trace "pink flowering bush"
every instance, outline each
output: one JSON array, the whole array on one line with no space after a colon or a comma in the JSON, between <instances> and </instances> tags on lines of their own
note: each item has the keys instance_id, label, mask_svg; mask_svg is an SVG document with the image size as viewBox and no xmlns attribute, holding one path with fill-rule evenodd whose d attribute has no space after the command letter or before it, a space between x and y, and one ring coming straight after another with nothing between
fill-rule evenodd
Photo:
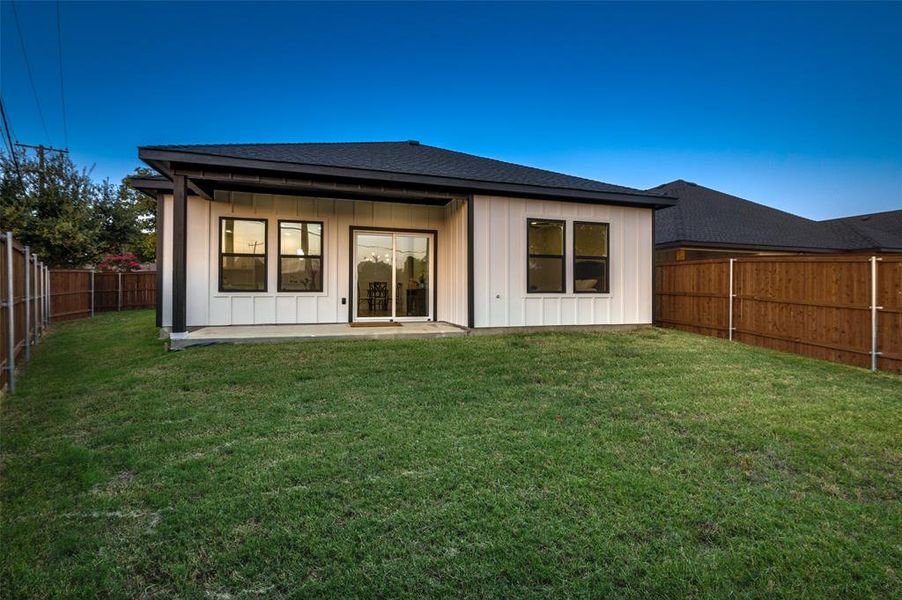
<instances>
[{"instance_id":1,"label":"pink flowering bush","mask_svg":"<svg viewBox=\"0 0 902 600\"><path fill-rule=\"evenodd\" d=\"M119 254L106 256L101 262L97 264L96 268L101 271L120 272L132 272L141 270L141 266L134 254L126 252Z\"/></svg>"}]
</instances>

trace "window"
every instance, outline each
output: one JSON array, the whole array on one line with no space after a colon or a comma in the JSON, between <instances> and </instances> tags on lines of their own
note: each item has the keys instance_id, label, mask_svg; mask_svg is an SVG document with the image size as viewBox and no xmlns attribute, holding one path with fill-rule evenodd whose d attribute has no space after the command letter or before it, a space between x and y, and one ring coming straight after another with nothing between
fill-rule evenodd
<instances>
[{"instance_id":1,"label":"window","mask_svg":"<svg viewBox=\"0 0 902 600\"><path fill-rule=\"evenodd\" d=\"M609 276L608 261L609 239L609 225L605 223L574 222L573 229L573 293L609 293Z\"/></svg>"},{"instance_id":2,"label":"window","mask_svg":"<svg viewBox=\"0 0 902 600\"><path fill-rule=\"evenodd\" d=\"M266 220L260 220L229 218L220 218L220 269L219 288L221 292L253 292L266 291L266 230L267 224Z\"/></svg>"},{"instance_id":3,"label":"window","mask_svg":"<svg viewBox=\"0 0 902 600\"><path fill-rule=\"evenodd\" d=\"M279 291L298 292L319 292L323 291L322 263L323 224L319 222L301 221L279 221Z\"/></svg>"},{"instance_id":4,"label":"window","mask_svg":"<svg viewBox=\"0 0 902 600\"><path fill-rule=\"evenodd\" d=\"M565 222L559 221L529 219L527 234L528 249L527 262L527 292L532 293L563 293L565 289L564 243L565 231Z\"/></svg>"}]
</instances>

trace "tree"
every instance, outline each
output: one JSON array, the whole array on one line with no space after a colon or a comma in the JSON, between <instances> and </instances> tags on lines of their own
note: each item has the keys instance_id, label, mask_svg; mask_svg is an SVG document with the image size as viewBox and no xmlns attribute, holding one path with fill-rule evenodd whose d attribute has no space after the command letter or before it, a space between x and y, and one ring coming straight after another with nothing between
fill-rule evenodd
<instances>
[{"instance_id":1,"label":"tree","mask_svg":"<svg viewBox=\"0 0 902 600\"><path fill-rule=\"evenodd\" d=\"M46 153L43 171L39 159L22 152L17 153L22 175L20 179L11 157L0 151L0 228L13 232L14 238L29 246L49 265L80 267L95 264L102 256L132 252L141 261L152 261L155 253L155 200L137 192L127 185L127 177L117 186L106 180L98 184L93 182L88 169L79 170L66 154ZM147 169L136 169L133 175L146 175Z\"/></svg>"},{"instance_id":2,"label":"tree","mask_svg":"<svg viewBox=\"0 0 902 600\"><path fill-rule=\"evenodd\" d=\"M22 152L17 155L21 171L21 179L10 157L0 152L0 221L2 228L13 232L14 238L27 245L47 264L62 266L82 266L96 260L102 254L97 242L99 226L92 204L95 188L88 169L78 169L66 154L50 153L45 156L43 171L37 158Z\"/></svg>"},{"instance_id":3,"label":"tree","mask_svg":"<svg viewBox=\"0 0 902 600\"><path fill-rule=\"evenodd\" d=\"M133 207L133 213L139 225L139 232L130 240L131 250L141 262L151 262L155 260L156 252L156 199L133 189L128 183L131 178L137 176L147 176L152 175L152 171L144 167L138 167L131 174L123 178L119 186L119 194L120 202L125 203Z\"/></svg>"}]
</instances>

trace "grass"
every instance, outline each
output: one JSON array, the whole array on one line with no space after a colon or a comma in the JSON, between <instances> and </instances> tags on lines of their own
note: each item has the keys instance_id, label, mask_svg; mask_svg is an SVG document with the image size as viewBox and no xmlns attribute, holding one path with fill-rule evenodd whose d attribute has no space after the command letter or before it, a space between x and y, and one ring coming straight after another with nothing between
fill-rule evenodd
<instances>
[{"instance_id":1,"label":"grass","mask_svg":"<svg viewBox=\"0 0 902 600\"><path fill-rule=\"evenodd\" d=\"M59 325L39 348L15 395L2 400L2 539L0 596L134 596L239 598L291 596L770 596L899 597L902 586L902 378L672 331L595 334L547 334L404 341L359 341L208 347L167 354L155 336L152 313L135 311Z\"/></svg>"}]
</instances>

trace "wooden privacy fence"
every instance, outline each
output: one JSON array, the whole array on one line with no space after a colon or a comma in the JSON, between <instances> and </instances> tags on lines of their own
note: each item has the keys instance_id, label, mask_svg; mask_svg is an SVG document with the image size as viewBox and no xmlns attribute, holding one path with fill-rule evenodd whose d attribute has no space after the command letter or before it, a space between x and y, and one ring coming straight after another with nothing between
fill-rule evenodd
<instances>
[{"instance_id":1,"label":"wooden privacy fence","mask_svg":"<svg viewBox=\"0 0 902 600\"><path fill-rule=\"evenodd\" d=\"M0 387L15 391L16 370L29 362L32 350L52 321L57 321L91 317L96 312L154 307L156 302L156 272L123 273L83 270L49 269L28 248L15 242L11 233L0 235L0 338Z\"/></svg>"},{"instance_id":2,"label":"wooden privacy fence","mask_svg":"<svg viewBox=\"0 0 902 600\"><path fill-rule=\"evenodd\" d=\"M655 267L654 320L660 325L739 341L750 344L863 367L902 372L902 255L865 256L831 255L827 256L756 257L707 260L660 264Z\"/></svg>"},{"instance_id":3,"label":"wooden privacy fence","mask_svg":"<svg viewBox=\"0 0 902 600\"><path fill-rule=\"evenodd\" d=\"M31 357L31 352L50 322L49 297L49 270L30 250L28 246L22 246L14 241L11 233L0 236L0 307L0 367L0 389L7 387L14 392L16 367L21 363L27 364Z\"/></svg>"},{"instance_id":4,"label":"wooden privacy fence","mask_svg":"<svg viewBox=\"0 0 902 600\"><path fill-rule=\"evenodd\" d=\"M50 271L50 295L51 301L50 314L53 321L69 320L89 317L98 312L146 308L154 308L156 301L156 273L152 271L126 273L55 269Z\"/></svg>"}]
</instances>

